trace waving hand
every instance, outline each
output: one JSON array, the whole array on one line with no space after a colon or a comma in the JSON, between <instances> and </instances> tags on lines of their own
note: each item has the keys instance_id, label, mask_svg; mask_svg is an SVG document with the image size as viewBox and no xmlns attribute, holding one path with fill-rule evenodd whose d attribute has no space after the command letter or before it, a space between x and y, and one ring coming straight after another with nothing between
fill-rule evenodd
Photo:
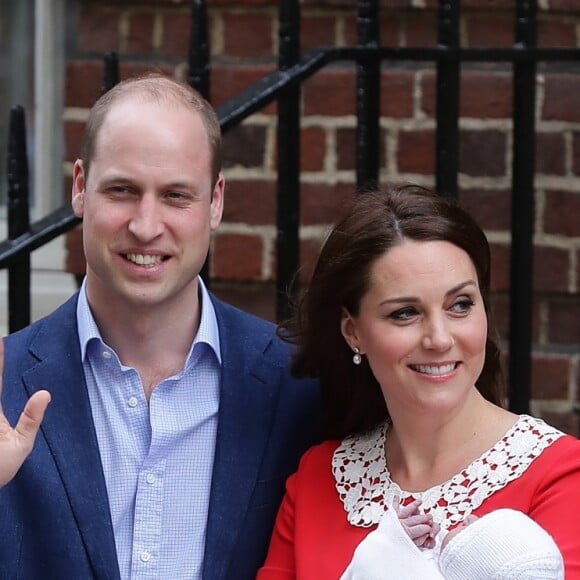
<instances>
[{"instance_id":1,"label":"waving hand","mask_svg":"<svg viewBox=\"0 0 580 580\"><path fill-rule=\"evenodd\" d=\"M26 458L32 450L37 433L47 407L51 399L49 391L43 390L34 393L27 402L16 425L13 429L4 415L1 403L3 368L4 364L4 343L0 337L0 487L9 482L20 468Z\"/></svg>"}]
</instances>

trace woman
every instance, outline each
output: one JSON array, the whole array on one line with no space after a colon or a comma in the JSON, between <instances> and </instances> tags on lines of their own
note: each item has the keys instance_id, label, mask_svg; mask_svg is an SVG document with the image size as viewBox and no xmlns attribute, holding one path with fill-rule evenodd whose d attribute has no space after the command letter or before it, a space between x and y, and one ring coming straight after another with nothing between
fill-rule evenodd
<instances>
[{"instance_id":1,"label":"woman","mask_svg":"<svg viewBox=\"0 0 580 580\"><path fill-rule=\"evenodd\" d=\"M500 508L511 508L527 515L551 535L562 554L568 579L580 579L580 441L532 417L514 415L503 408L499 350L488 327L489 307L490 250L486 237L471 217L457 206L421 187L405 186L358 196L342 220L334 227L323 248L311 282L295 317L280 331L298 346L293 372L320 378L329 440L305 453L297 473L289 479L285 498L279 512L266 563L258 576L260 580L287 578L322 580L339 578L347 568L358 545L373 531L396 497L406 504L420 499L422 509L439 527L435 549L416 550L417 558L438 558L442 537L470 515L480 516Z\"/></svg>"}]
</instances>

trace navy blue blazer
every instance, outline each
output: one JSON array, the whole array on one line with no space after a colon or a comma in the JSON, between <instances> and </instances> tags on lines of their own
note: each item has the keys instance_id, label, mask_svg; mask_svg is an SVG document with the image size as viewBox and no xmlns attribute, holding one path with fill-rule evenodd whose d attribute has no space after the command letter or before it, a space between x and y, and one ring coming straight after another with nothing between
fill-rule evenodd
<instances>
[{"instance_id":1,"label":"navy blue blazer","mask_svg":"<svg viewBox=\"0 0 580 580\"><path fill-rule=\"evenodd\" d=\"M47 580L119 579L119 573L107 493L81 360L76 322L76 295L52 314L5 339L3 408L11 424L15 423L28 397L37 390L49 389L52 398L33 451L13 481L0 490L0 579ZM203 578L209 580L249 580L254 578L265 557L275 517L287 476L295 470L301 454L319 439L320 426L318 386L316 382L291 378L289 371L289 347L275 336L273 325L213 299L219 327L222 359L222 373L218 428L207 527Z\"/></svg>"}]
</instances>

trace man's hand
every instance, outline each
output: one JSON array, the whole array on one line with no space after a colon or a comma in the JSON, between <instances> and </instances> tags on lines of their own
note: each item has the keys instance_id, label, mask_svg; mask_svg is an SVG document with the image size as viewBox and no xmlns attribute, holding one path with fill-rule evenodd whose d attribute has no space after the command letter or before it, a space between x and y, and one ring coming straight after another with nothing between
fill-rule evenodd
<instances>
[{"instance_id":1,"label":"man's hand","mask_svg":"<svg viewBox=\"0 0 580 580\"><path fill-rule=\"evenodd\" d=\"M2 383L4 360L4 344L0 336L0 487L9 482L20 468L33 447L36 436L47 407L51 399L50 392L43 390L34 393L27 402L15 428L12 428L5 416L1 405Z\"/></svg>"}]
</instances>

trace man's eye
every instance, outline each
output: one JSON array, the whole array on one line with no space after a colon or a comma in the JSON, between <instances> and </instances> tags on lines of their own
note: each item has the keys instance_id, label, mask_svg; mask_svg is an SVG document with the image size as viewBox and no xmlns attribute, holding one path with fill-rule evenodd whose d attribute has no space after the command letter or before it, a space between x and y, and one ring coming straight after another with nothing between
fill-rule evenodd
<instances>
[{"instance_id":1,"label":"man's eye","mask_svg":"<svg viewBox=\"0 0 580 580\"><path fill-rule=\"evenodd\" d=\"M113 186L109 188L108 187L108 191L114 194L120 194L129 193L130 191L127 186L123 186L119 185L117 186Z\"/></svg>"}]
</instances>

